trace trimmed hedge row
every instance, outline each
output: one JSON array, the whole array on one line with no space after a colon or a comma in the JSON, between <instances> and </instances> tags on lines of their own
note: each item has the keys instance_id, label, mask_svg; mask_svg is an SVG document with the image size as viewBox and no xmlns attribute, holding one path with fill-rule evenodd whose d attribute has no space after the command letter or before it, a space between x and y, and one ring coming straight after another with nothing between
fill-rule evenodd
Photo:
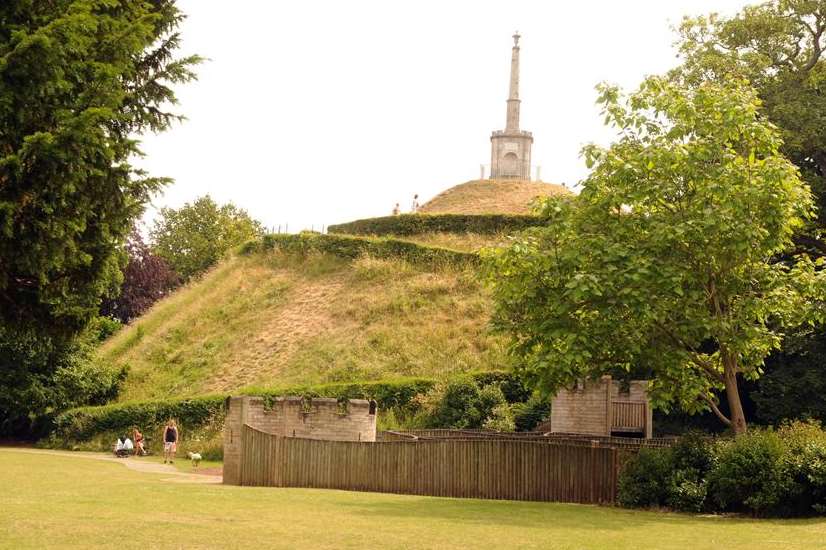
<instances>
[{"instance_id":1,"label":"trimmed hedge row","mask_svg":"<svg viewBox=\"0 0 826 550\"><path fill-rule=\"evenodd\" d=\"M52 442L84 442L104 433L127 433L132 426L138 426L146 433L155 428L159 429L168 418L175 418L189 431L221 418L225 412L227 393L190 398L158 400L69 409L55 418L52 432L49 437ZM343 399L375 399L380 409L402 408L412 405L416 396L426 393L437 384L437 380L424 378L410 378L390 381L339 383L289 386L278 388L250 388L243 390L240 394L270 397L289 395L298 395L310 397L331 397ZM502 384L507 399L520 400L526 392L514 374L503 372L483 372L469 375L481 385L497 382Z\"/></svg>"},{"instance_id":2,"label":"trimmed hedge row","mask_svg":"<svg viewBox=\"0 0 826 550\"><path fill-rule=\"evenodd\" d=\"M477 266L480 260L478 254L437 247L420 245L415 243L386 238L373 238L307 233L299 234L270 234L257 241L251 241L242 247L241 252L245 254L261 251L276 250L303 255L314 251L348 259L354 259L366 254L376 258L394 258L403 259L415 264L466 266Z\"/></svg>"},{"instance_id":3,"label":"trimmed hedge row","mask_svg":"<svg viewBox=\"0 0 826 550\"><path fill-rule=\"evenodd\" d=\"M128 433L133 426L138 426L143 432L150 433L153 428L159 428L170 418L175 418L187 429L201 426L224 414L226 395L208 395L194 398L133 402L92 407L83 407L68 410L56 416L53 423L53 430L49 438L66 441L87 441L100 434L113 432L123 434Z\"/></svg>"},{"instance_id":4,"label":"trimmed hedge row","mask_svg":"<svg viewBox=\"0 0 826 550\"><path fill-rule=\"evenodd\" d=\"M493 234L518 231L531 227L542 225L542 219L536 216L528 215L484 214L477 215L463 214L403 214L395 216L390 216L357 220L352 222L329 226L328 231L335 234L364 235L387 235L406 236L427 233L462 233Z\"/></svg>"}]
</instances>

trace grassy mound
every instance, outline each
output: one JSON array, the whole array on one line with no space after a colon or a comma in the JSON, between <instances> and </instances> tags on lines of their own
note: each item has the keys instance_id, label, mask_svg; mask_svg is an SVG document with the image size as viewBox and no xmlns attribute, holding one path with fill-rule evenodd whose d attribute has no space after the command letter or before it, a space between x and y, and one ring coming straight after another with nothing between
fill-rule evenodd
<instances>
[{"instance_id":1,"label":"grassy mound","mask_svg":"<svg viewBox=\"0 0 826 550\"><path fill-rule=\"evenodd\" d=\"M426 267L399 259L364 256L346 259L310 251L305 257L273 251L261 251L229 259L202 278L155 305L149 312L106 342L99 352L103 360L114 365L128 365L130 371L119 400L152 399L229 392L251 385L270 386L384 379L405 376L441 377L471 371L491 370L506 365L503 340L488 334L490 300L473 269L447 263L439 267Z\"/></svg>"},{"instance_id":2,"label":"grassy mound","mask_svg":"<svg viewBox=\"0 0 826 550\"><path fill-rule=\"evenodd\" d=\"M567 194L571 192L563 186L538 182L519 181L475 180L447 189L422 206L419 211L425 214L528 214L532 213L531 204L536 198L560 194Z\"/></svg>"}]
</instances>

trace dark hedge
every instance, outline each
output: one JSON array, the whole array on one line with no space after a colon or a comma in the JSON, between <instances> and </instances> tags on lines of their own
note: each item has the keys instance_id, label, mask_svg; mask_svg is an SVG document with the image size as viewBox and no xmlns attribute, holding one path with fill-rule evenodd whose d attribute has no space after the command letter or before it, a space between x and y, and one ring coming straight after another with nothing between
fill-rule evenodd
<instances>
[{"instance_id":1,"label":"dark hedge","mask_svg":"<svg viewBox=\"0 0 826 550\"><path fill-rule=\"evenodd\" d=\"M388 238L373 238L307 233L299 234L270 234L257 241L251 241L242 247L241 252L247 254L261 251L276 250L303 255L314 251L348 259L354 259L366 254L376 258L384 258L403 259L412 263L422 265L448 265L456 267L479 265L480 260L478 254L424 245Z\"/></svg>"},{"instance_id":2,"label":"dark hedge","mask_svg":"<svg viewBox=\"0 0 826 550\"><path fill-rule=\"evenodd\" d=\"M400 214L402 215L364 219L342 224L328 226L328 232L334 234L365 235L385 235L406 236L427 233L461 233L494 234L520 231L530 227L542 225L541 217L527 215L487 214L476 215L461 214Z\"/></svg>"}]
</instances>

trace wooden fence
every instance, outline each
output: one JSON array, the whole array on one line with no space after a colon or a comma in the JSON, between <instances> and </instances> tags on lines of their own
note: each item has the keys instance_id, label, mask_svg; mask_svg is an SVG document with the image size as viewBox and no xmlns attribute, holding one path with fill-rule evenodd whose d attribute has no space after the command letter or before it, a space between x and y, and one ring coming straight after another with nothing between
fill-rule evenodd
<instances>
[{"instance_id":1,"label":"wooden fence","mask_svg":"<svg viewBox=\"0 0 826 550\"><path fill-rule=\"evenodd\" d=\"M616 501L617 479L620 465L632 450L596 445L589 442L492 438L405 440L368 443L287 438L266 433L245 425L242 431L241 471L240 484L253 486L304 487L455 497L609 504Z\"/></svg>"},{"instance_id":2,"label":"wooden fence","mask_svg":"<svg viewBox=\"0 0 826 550\"><path fill-rule=\"evenodd\" d=\"M612 408L611 421L611 427L612 431L635 431L644 432L645 430L647 413L647 402L613 400L611 404Z\"/></svg>"}]
</instances>

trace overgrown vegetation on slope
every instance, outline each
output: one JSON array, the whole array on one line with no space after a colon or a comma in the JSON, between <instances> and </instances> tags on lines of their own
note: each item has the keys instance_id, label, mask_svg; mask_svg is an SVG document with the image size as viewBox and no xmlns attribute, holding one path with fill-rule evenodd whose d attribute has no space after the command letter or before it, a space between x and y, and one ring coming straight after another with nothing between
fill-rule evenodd
<instances>
[{"instance_id":1,"label":"overgrown vegetation on slope","mask_svg":"<svg viewBox=\"0 0 826 550\"><path fill-rule=\"evenodd\" d=\"M115 366L129 366L129 373L119 400L177 397L234 390L251 384L268 386L379 379L406 376L442 377L465 372L502 368L507 365L503 339L488 335L489 298L473 270L447 265L429 272L403 260L366 257L348 260L310 252L305 257L274 251L235 257L221 264L201 280L182 289L157 304L149 312L109 340L100 351L101 358Z\"/></svg>"}]
</instances>

